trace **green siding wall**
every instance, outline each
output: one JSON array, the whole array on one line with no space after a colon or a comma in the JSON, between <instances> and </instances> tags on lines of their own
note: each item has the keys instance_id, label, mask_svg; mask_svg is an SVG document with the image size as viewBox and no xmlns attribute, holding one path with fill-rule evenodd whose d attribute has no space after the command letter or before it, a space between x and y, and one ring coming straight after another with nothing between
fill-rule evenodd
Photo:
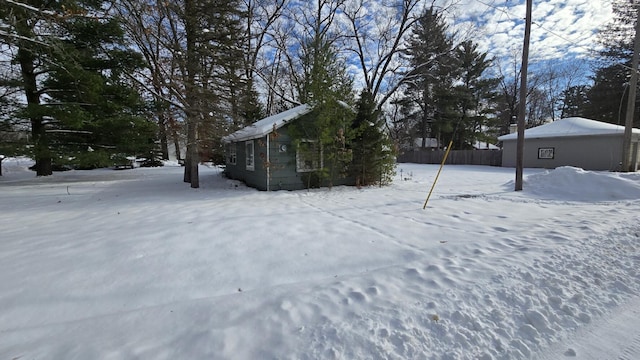
<instances>
[{"instance_id":1,"label":"green siding wall","mask_svg":"<svg viewBox=\"0 0 640 360\"><path fill-rule=\"evenodd\" d=\"M228 163L227 156L226 173L229 178L242 181L249 186L262 190L267 190L267 166L269 166L269 190L299 190L309 188L305 180L305 173L297 173L296 168L296 154L287 131L287 125L268 135L269 139L269 160L267 164L267 137L254 140L255 162L255 170L246 170L246 161L245 142L237 142L237 160L235 165ZM327 182L322 185L353 185L354 181L350 179L336 179ZM226 146L233 146L232 143Z\"/></svg>"},{"instance_id":2,"label":"green siding wall","mask_svg":"<svg viewBox=\"0 0 640 360\"><path fill-rule=\"evenodd\" d=\"M225 172L229 178L245 182L247 185L262 190L266 190L266 171L264 161L260 156L260 154L266 154L265 138L249 140L253 142L254 150L254 154L253 158L254 162L254 170L247 170L247 162L246 141L229 144L226 146L236 146L236 164L230 164L228 156L227 157L226 169Z\"/></svg>"}]
</instances>

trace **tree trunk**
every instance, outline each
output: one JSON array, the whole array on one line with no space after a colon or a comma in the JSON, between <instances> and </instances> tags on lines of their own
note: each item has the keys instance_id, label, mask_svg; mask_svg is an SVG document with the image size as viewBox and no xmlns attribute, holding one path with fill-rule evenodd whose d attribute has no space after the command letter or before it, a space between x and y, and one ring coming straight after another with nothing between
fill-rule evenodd
<instances>
[{"instance_id":1,"label":"tree trunk","mask_svg":"<svg viewBox=\"0 0 640 360\"><path fill-rule=\"evenodd\" d=\"M167 161L169 158L168 142L167 135L167 124L166 117L163 112L159 112L158 116L159 136L161 145L162 159Z\"/></svg>"},{"instance_id":2,"label":"tree trunk","mask_svg":"<svg viewBox=\"0 0 640 360\"><path fill-rule=\"evenodd\" d=\"M199 123L198 94L196 83L196 74L198 74L199 66L197 51L196 40L198 28L195 0L184 0L185 11L186 55L186 73L187 77L185 83L186 113L187 135L187 158L185 162L184 179L191 184L191 188L199 188L198 158L197 125Z\"/></svg>"},{"instance_id":3,"label":"tree trunk","mask_svg":"<svg viewBox=\"0 0 640 360\"><path fill-rule=\"evenodd\" d=\"M177 132L173 131L173 143L175 150L176 157L178 160L182 159L182 156L181 151L179 138Z\"/></svg>"},{"instance_id":4,"label":"tree trunk","mask_svg":"<svg viewBox=\"0 0 640 360\"><path fill-rule=\"evenodd\" d=\"M191 164L189 154L187 150L187 154L184 160L184 171L183 180L186 184L191 182Z\"/></svg>"},{"instance_id":5,"label":"tree trunk","mask_svg":"<svg viewBox=\"0 0 640 360\"><path fill-rule=\"evenodd\" d=\"M34 146L35 167L37 176L45 176L52 175L52 161L42 116L38 115L31 115L30 119L31 123ZM28 108L35 110L40 104L40 96L37 90L37 82L34 67L35 57L30 51L21 47L18 50L17 57L21 70L24 90ZM28 25L23 24L24 28Z\"/></svg>"},{"instance_id":6,"label":"tree trunk","mask_svg":"<svg viewBox=\"0 0 640 360\"><path fill-rule=\"evenodd\" d=\"M187 158L185 162L185 182L189 182L191 184L191 188L199 188L199 173L198 169L199 161L197 139L197 130L196 123L195 119L191 119L188 125L187 144ZM188 175L189 181L186 180Z\"/></svg>"},{"instance_id":7,"label":"tree trunk","mask_svg":"<svg viewBox=\"0 0 640 360\"><path fill-rule=\"evenodd\" d=\"M31 117L32 134L34 145L35 167L37 176L47 176L52 175L52 160L44 125L41 117Z\"/></svg>"}]
</instances>

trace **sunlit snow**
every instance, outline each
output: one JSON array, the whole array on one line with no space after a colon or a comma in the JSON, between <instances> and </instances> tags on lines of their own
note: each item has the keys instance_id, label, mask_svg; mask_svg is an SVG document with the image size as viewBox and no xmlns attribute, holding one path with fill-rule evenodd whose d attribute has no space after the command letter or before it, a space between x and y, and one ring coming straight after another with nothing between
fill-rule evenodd
<instances>
[{"instance_id":1,"label":"sunlit snow","mask_svg":"<svg viewBox=\"0 0 640 360\"><path fill-rule=\"evenodd\" d=\"M37 179L26 167L32 163L25 159L5 159L0 180L0 359L597 359L640 358L640 328L636 325L640 311L639 175L589 171L568 167L553 170L525 169L524 192L513 192L514 169L473 166L445 166L425 211L421 208L439 167L435 165L399 164L394 184L380 188L339 187L306 191L260 192L222 177L220 168L201 166L201 189L194 190L181 181L182 168L176 165L128 170L71 171Z\"/></svg>"}]
</instances>

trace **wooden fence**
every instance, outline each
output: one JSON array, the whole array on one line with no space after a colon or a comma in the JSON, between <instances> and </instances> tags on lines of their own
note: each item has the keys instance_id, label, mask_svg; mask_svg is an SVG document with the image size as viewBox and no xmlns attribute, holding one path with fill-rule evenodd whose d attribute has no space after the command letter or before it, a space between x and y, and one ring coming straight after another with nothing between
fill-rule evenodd
<instances>
[{"instance_id":1,"label":"wooden fence","mask_svg":"<svg viewBox=\"0 0 640 360\"><path fill-rule=\"evenodd\" d=\"M502 166L502 150L451 150L445 164L458 165L477 165ZM399 155L396 162L403 163L438 164L440 164L445 154L445 150L417 150L413 151L408 151Z\"/></svg>"}]
</instances>

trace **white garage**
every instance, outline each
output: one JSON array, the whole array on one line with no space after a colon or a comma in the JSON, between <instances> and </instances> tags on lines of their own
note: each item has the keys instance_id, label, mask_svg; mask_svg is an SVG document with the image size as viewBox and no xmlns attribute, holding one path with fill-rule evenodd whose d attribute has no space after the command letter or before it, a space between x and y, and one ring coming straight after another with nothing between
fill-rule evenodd
<instances>
[{"instance_id":1,"label":"white garage","mask_svg":"<svg viewBox=\"0 0 640 360\"><path fill-rule=\"evenodd\" d=\"M528 129L524 133L524 151L523 166L535 168L554 168L562 166L571 166L578 167L588 170L602 170L617 171L621 169L624 131L624 127L612 124L576 117L572 117L555 121L551 123ZM517 132L497 138L503 143L502 167L516 167ZM640 129L634 128L632 134L632 162L634 169L638 169L639 155Z\"/></svg>"}]
</instances>

